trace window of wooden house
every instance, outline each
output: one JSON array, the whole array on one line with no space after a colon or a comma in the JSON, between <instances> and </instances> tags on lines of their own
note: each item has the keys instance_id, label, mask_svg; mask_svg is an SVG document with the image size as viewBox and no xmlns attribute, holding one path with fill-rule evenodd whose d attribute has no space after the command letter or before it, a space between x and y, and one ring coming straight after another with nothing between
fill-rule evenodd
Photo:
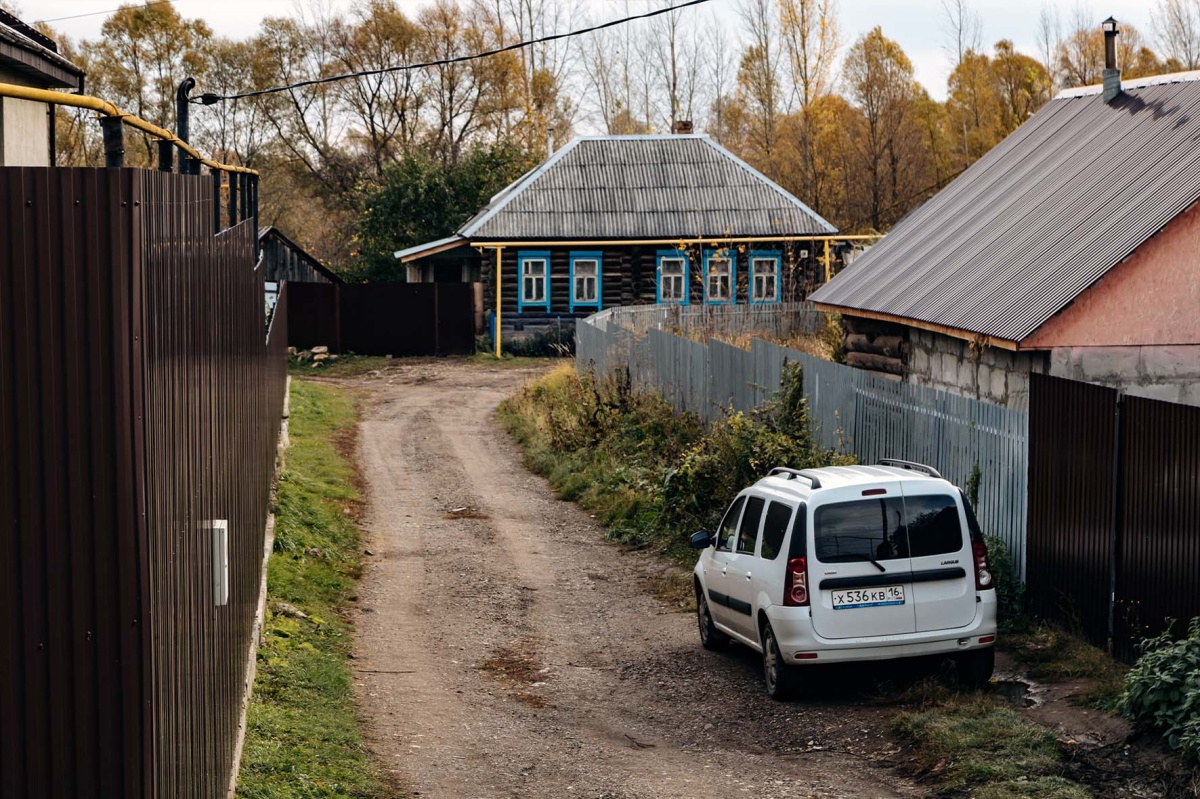
<instances>
[{"instance_id":1,"label":"window of wooden house","mask_svg":"<svg viewBox=\"0 0 1200 799\"><path fill-rule=\"evenodd\" d=\"M601 303L601 275L602 253L571 253L571 273L570 277L571 289L570 307L572 311L578 306L594 306L599 307Z\"/></svg>"},{"instance_id":2,"label":"window of wooden house","mask_svg":"<svg viewBox=\"0 0 1200 799\"><path fill-rule=\"evenodd\" d=\"M520 253L518 257L518 264L520 284L519 295L519 310L523 310L527 306L532 306L549 309L549 288L548 283L549 253Z\"/></svg>"},{"instance_id":3,"label":"window of wooden house","mask_svg":"<svg viewBox=\"0 0 1200 799\"><path fill-rule=\"evenodd\" d=\"M668 251L659 254L658 269L658 302L662 303L687 305L689 300L687 280L688 276L687 258L679 255L677 251Z\"/></svg>"},{"instance_id":4,"label":"window of wooden house","mask_svg":"<svg viewBox=\"0 0 1200 799\"><path fill-rule=\"evenodd\" d=\"M711 254L706 257L705 282L705 296L706 302L713 304L732 303L736 283L734 261L731 256L723 254Z\"/></svg>"},{"instance_id":5,"label":"window of wooden house","mask_svg":"<svg viewBox=\"0 0 1200 799\"><path fill-rule=\"evenodd\" d=\"M751 268L751 303L774 303L779 301L779 257L774 255L767 256L752 256L750 260Z\"/></svg>"}]
</instances>

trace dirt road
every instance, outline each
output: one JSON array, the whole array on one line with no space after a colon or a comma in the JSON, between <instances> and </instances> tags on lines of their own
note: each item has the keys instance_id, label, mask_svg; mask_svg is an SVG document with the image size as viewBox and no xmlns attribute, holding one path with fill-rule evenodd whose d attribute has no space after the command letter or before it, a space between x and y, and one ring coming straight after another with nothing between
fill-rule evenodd
<instances>
[{"instance_id":1,"label":"dirt road","mask_svg":"<svg viewBox=\"0 0 1200 799\"><path fill-rule=\"evenodd\" d=\"M887 713L856 700L778 704L763 696L757 657L737 646L724 655L705 652L699 647L693 615L670 609L647 590L666 566L604 542L602 527L574 505L556 500L544 481L523 469L517 448L495 424L494 408L533 373L452 362L404 365L357 383L369 392L359 443L369 502L366 526L371 556L359 600L356 674L374 750L412 792L423 797L585 797L589 799L649 799L653 797L908 797L922 793L886 765L893 745L885 733Z\"/></svg>"}]
</instances>

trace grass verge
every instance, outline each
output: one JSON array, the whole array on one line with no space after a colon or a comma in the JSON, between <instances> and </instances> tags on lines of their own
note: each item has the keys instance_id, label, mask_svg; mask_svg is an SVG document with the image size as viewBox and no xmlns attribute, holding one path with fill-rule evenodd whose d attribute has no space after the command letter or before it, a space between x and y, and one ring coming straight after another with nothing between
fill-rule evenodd
<instances>
[{"instance_id":1,"label":"grass verge","mask_svg":"<svg viewBox=\"0 0 1200 799\"><path fill-rule=\"evenodd\" d=\"M1101 650L1084 641L1080 636L1051 625L1041 625L1024 631L1007 633L1000 638L1001 646L1025 667L1031 677L1046 682L1059 682L1067 680L1083 680L1090 684L1080 694L1078 699L1082 704L1108 710L1114 709L1124 687L1124 678L1130 669Z\"/></svg>"},{"instance_id":2,"label":"grass verge","mask_svg":"<svg viewBox=\"0 0 1200 799\"><path fill-rule=\"evenodd\" d=\"M308 376L337 378L358 377L394 364L397 360L379 356L368 356L348 354L339 356L334 360L315 361L311 360L302 361L294 357L289 360L289 370L292 375L301 377Z\"/></svg>"},{"instance_id":3,"label":"grass verge","mask_svg":"<svg viewBox=\"0 0 1200 799\"><path fill-rule=\"evenodd\" d=\"M290 444L278 491L275 547L268 564L268 608L260 650L237 794L241 799L309 799L319 797L378 798L391 795L363 744L356 715L349 658L351 650L350 625L341 612L353 592L359 572L360 537L355 518L360 496L351 456L357 413L345 388L294 379L290 399Z\"/></svg>"},{"instance_id":4,"label":"grass verge","mask_svg":"<svg viewBox=\"0 0 1200 799\"><path fill-rule=\"evenodd\" d=\"M915 744L914 765L919 776L937 779L945 791L964 791L976 799L1087 799L1093 795L1086 788L1059 775L1061 758L1053 731L1027 720L1014 708L982 696L960 695L948 697L930 708L900 712L892 725L897 733Z\"/></svg>"}]
</instances>

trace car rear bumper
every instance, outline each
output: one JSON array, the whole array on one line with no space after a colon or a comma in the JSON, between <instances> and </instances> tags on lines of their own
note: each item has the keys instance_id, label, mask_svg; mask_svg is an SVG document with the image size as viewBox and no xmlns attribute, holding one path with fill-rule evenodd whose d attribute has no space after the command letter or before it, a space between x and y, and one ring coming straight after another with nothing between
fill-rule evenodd
<instances>
[{"instance_id":1,"label":"car rear bumper","mask_svg":"<svg viewBox=\"0 0 1200 799\"><path fill-rule=\"evenodd\" d=\"M786 663L801 665L939 655L988 647L994 644L997 626L995 591L979 593L975 617L969 625L954 629L850 639L830 639L821 637L815 632L809 608L798 608L774 606L765 610ZM990 636L992 641L980 642Z\"/></svg>"}]
</instances>

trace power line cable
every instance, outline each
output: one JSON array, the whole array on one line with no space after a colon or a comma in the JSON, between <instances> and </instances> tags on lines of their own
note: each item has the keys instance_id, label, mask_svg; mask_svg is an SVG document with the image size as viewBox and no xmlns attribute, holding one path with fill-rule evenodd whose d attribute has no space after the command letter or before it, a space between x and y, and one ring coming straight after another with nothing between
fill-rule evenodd
<instances>
[{"instance_id":1,"label":"power line cable","mask_svg":"<svg viewBox=\"0 0 1200 799\"><path fill-rule=\"evenodd\" d=\"M113 9L83 13L79 14L46 19L36 20L34 24L41 23L47 23L63 21L114 13L129 6L121 6L123 7ZM173 0L148 0L148 1L133 7L138 8L149 7L171 2Z\"/></svg>"},{"instance_id":2,"label":"power line cable","mask_svg":"<svg viewBox=\"0 0 1200 799\"><path fill-rule=\"evenodd\" d=\"M369 76L472 61L531 46L576 36L702 4L711 0L687 0L689 1L644 13L621 18L585 28L524 41L487 51L451 58L362 71L308 80L282 86L230 95L204 93L198 100L205 105L211 105L224 100L234 100L277 93L310 86Z\"/></svg>"}]
</instances>

